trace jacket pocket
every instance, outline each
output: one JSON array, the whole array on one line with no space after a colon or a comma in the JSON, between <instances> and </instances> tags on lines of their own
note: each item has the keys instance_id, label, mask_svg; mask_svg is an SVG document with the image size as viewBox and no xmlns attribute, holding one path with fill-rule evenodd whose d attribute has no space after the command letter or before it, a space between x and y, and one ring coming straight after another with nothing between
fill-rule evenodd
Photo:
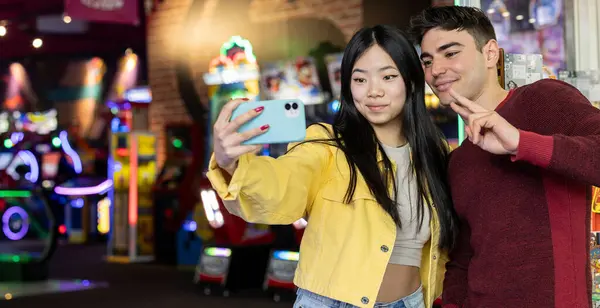
<instances>
[{"instance_id":1,"label":"jacket pocket","mask_svg":"<svg viewBox=\"0 0 600 308\"><path fill-rule=\"evenodd\" d=\"M322 194L322 198L326 200L338 203L346 203L346 194L350 182L349 175L348 178L344 178L340 177L331 179L330 181L326 183L323 189ZM354 188L354 192L351 199L350 198L350 203L354 203L354 201L361 200L369 200L377 202L374 196L373 196L365 182L361 178L357 178L356 187Z\"/></svg>"}]
</instances>

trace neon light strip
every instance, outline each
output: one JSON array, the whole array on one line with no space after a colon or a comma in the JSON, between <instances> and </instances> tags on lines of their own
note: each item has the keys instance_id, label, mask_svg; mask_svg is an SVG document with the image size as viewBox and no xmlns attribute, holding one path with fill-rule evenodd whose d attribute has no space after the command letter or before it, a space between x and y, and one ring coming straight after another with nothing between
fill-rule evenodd
<instances>
[{"instance_id":1,"label":"neon light strip","mask_svg":"<svg viewBox=\"0 0 600 308\"><path fill-rule=\"evenodd\" d=\"M465 125L463 119L457 113L458 121L458 145L461 145L465 138ZM454 0L454 6L461 6L461 0Z\"/></svg>"},{"instance_id":2,"label":"neon light strip","mask_svg":"<svg viewBox=\"0 0 600 308\"><path fill-rule=\"evenodd\" d=\"M13 132L11 135L10 139L13 144L13 146L17 144L19 141L23 140L24 136L24 133L20 132Z\"/></svg>"},{"instance_id":3,"label":"neon light strip","mask_svg":"<svg viewBox=\"0 0 600 308\"><path fill-rule=\"evenodd\" d=\"M129 215L129 225L134 227L137 223L138 219L138 140L136 135L130 135L130 163L129 186L129 199L128 197L129 209L128 213Z\"/></svg>"},{"instance_id":4,"label":"neon light strip","mask_svg":"<svg viewBox=\"0 0 600 308\"><path fill-rule=\"evenodd\" d=\"M115 165L114 163L114 159L112 155L110 155L109 154L107 166L108 164L108 171L107 173L109 180L114 181L114 169ZM108 215L109 225L109 229L108 234L112 234L112 229L114 225L113 216L112 214L115 208L111 206ZM114 186L108 191L107 197L109 198L109 202L111 205L115 204L114 193L115 193ZM109 254L107 255L111 255L112 253L110 250L112 246L112 242L113 240L112 236L109 236L109 246L108 244ZM112 135L111 138L112 140Z\"/></svg>"},{"instance_id":5,"label":"neon light strip","mask_svg":"<svg viewBox=\"0 0 600 308\"><path fill-rule=\"evenodd\" d=\"M204 253L209 256L228 257L230 257L232 252L231 249L227 248L215 247L209 247L204 250Z\"/></svg>"},{"instance_id":6,"label":"neon light strip","mask_svg":"<svg viewBox=\"0 0 600 308\"><path fill-rule=\"evenodd\" d=\"M18 206L13 206L6 210L2 217L3 229L5 236L11 240L16 241L21 240L25 236L29 229L28 215L26 211L22 208ZM20 230L17 232L13 232L10 228L10 217L15 214L20 216L22 220L22 224Z\"/></svg>"},{"instance_id":7,"label":"neon light strip","mask_svg":"<svg viewBox=\"0 0 600 308\"><path fill-rule=\"evenodd\" d=\"M457 115L458 119L458 145L462 144L462 143L465 139L465 125L463 120L460 115Z\"/></svg>"},{"instance_id":8,"label":"neon light strip","mask_svg":"<svg viewBox=\"0 0 600 308\"><path fill-rule=\"evenodd\" d=\"M110 209L111 203L110 198L106 197L97 203L97 214L98 218L97 221L97 231L102 234L107 234L110 229Z\"/></svg>"},{"instance_id":9,"label":"neon light strip","mask_svg":"<svg viewBox=\"0 0 600 308\"><path fill-rule=\"evenodd\" d=\"M66 131L61 131L59 135L59 137L61 141L61 145L63 150L66 154L70 156L73 161L75 173L80 174L82 171L82 163L80 158L78 154L72 148L68 140L68 136Z\"/></svg>"},{"instance_id":10,"label":"neon light strip","mask_svg":"<svg viewBox=\"0 0 600 308\"><path fill-rule=\"evenodd\" d=\"M0 190L0 198L26 198L31 197L32 193L30 191L22 190Z\"/></svg>"},{"instance_id":11,"label":"neon light strip","mask_svg":"<svg viewBox=\"0 0 600 308\"><path fill-rule=\"evenodd\" d=\"M299 261L299 252L289 251L275 251L273 254L276 259L280 260L295 261Z\"/></svg>"},{"instance_id":12,"label":"neon light strip","mask_svg":"<svg viewBox=\"0 0 600 308\"><path fill-rule=\"evenodd\" d=\"M229 41L225 42L222 46L220 50L220 54L227 57L227 51L233 47L233 46L237 45L243 48L247 58L250 63L256 63L256 58L253 52L253 47L249 40L244 39L240 36L232 36Z\"/></svg>"},{"instance_id":13,"label":"neon light strip","mask_svg":"<svg viewBox=\"0 0 600 308\"><path fill-rule=\"evenodd\" d=\"M66 187L58 186L54 188L55 193L59 195L72 196L82 196L103 194L104 193L111 189L113 185L113 180L108 179L98 185L89 187Z\"/></svg>"},{"instance_id":14,"label":"neon light strip","mask_svg":"<svg viewBox=\"0 0 600 308\"><path fill-rule=\"evenodd\" d=\"M20 151L18 154L21 159L30 167L30 172L25 175L26 179L33 183L37 183L39 176L39 166L36 158L34 154L27 150L23 150L25 151Z\"/></svg>"}]
</instances>

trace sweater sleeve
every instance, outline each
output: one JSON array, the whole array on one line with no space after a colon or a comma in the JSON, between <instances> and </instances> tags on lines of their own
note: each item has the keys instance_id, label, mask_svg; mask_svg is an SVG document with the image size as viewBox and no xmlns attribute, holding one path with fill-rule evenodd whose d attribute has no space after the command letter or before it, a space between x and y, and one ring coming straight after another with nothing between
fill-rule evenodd
<instances>
[{"instance_id":1,"label":"sweater sleeve","mask_svg":"<svg viewBox=\"0 0 600 308\"><path fill-rule=\"evenodd\" d=\"M592 106L588 100L575 88L563 82L555 80L545 80L531 87L529 95L529 101L523 102L531 125L529 130L520 130L520 138L517 153L512 157L512 161L524 161L589 185L600 186L600 154L600 110Z\"/></svg>"},{"instance_id":2,"label":"sweater sleeve","mask_svg":"<svg viewBox=\"0 0 600 308\"><path fill-rule=\"evenodd\" d=\"M449 254L449 261L446 265L446 270L442 298L443 304L442 308L458 308L463 307L467 297L467 285L468 269L471 258L473 254L470 242L471 232L467 222L462 220L456 245Z\"/></svg>"}]
</instances>

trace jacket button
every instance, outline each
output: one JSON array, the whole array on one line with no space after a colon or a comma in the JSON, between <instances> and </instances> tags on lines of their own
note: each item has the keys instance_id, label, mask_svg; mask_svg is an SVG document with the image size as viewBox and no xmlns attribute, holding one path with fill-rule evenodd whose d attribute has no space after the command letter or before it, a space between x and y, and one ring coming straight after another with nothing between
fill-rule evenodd
<instances>
[{"instance_id":1,"label":"jacket button","mask_svg":"<svg viewBox=\"0 0 600 308\"><path fill-rule=\"evenodd\" d=\"M367 297L363 297L362 296L361 301L363 304L367 304L369 303L369 299Z\"/></svg>"},{"instance_id":2,"label":"jacket button","mask_svg":"<svg viewBox=\"0 0 600 308\"><path fill-rule=\"evenodd\" d=\"M437 258L437 256L435 254L433 257L433 260L436 260Z\"/></svg>"},{"instance_id":3,"label":"jacket button","mask_svg":"<svg viewBox=\"0 0 600 308\"><path fill-rule=\"evenodd\" d=\"M389 249L386 245L382 245L380 248L382 252L386 253L390 250Z\"/></svg>"}]
</instances>

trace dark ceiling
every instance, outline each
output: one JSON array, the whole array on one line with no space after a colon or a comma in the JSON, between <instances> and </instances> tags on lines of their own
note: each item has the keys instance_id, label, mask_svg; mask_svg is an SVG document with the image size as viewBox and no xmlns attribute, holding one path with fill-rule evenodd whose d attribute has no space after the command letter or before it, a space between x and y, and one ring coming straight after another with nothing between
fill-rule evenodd
<instances>
[{"instance_id":1,"label":"dark ceiling","mask_svg":"<svg viewBox=\"0 0 600 308\"><path fill-rule=\"evenodd\" d=\"M17 59L33 56L76 56L112 54L124 52L128 48L132 48L135 52L145 49L146 32L145 27L145 18L141 17L142 23L138 26L93 22L87 23L87 30L83 33L59 33L39 32L36 19L41 16L53 16L58 19L63 15L64 0L0 0L0 24L7 23L7 33L4 37L0 37L0 60ZM32 40L38 37L43 40L43 46L38 49L32 48ZM143 1L139 0L140 10Z\"/></svg>"}]
</instances>

